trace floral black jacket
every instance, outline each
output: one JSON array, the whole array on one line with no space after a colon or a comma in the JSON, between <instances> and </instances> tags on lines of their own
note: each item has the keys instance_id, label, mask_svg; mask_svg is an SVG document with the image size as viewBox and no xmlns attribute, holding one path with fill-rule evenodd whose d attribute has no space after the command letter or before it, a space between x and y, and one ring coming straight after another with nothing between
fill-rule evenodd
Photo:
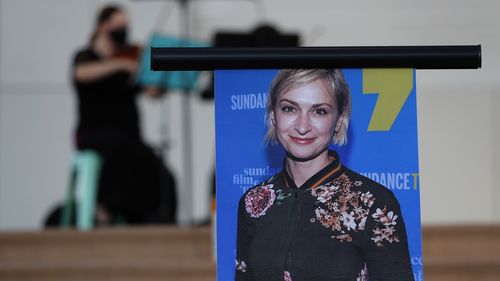
<instances>
[{"instance_id":1,"label":"floral black jacket","mask_svg":"<svg viewBox=\"0 0 500 281\"><path fill-rule=\"evenodd\" d=\"M370 280L374 281L393 280L403 281L414 280L409 257L406 232L399 205L392 192L383 186L344 167L340 162L335 152L330 153L333 162L307 181L303 186L297 188L287 172L283 171L263 183L248 190L242 197L239 203L236 272L236 281L329 281L338 280L361 281Z\"/></svg>"}]
</instances>

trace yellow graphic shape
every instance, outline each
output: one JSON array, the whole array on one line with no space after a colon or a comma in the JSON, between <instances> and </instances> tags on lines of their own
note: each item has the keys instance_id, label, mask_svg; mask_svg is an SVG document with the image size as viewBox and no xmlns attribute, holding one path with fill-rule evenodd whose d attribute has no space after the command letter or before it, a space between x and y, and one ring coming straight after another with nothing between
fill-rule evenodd
<instances>
[{"instance_id":1,"label":"yellow graphic shape","mask_svg":"<svg viewBox=\"0 0 500 281\"><path fill-rule=\"evenodd\" d=\"M377 101L368 127L368 131L386 131L390 130L394 122L410 93L413 88L413 69L363 69L363 94L378 94Z\"/></svg>"}]
</instances>

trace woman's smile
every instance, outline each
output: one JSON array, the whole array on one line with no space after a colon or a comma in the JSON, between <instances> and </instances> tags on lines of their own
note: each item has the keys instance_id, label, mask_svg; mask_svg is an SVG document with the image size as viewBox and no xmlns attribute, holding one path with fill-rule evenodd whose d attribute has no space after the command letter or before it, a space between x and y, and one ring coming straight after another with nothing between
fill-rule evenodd
<instances>
[{"instance_id":1,"label":"woman's smile","mask_svg":"<svg viewBox=\"0 0 500 281\"><path fill-rule=\"evenodd\" d=\"M315 138L311 138L297 137L289 136L292 141L298 144L302 144L304 145L309 144L313 142L314 142Z\"/></svg>"}]
</instances>

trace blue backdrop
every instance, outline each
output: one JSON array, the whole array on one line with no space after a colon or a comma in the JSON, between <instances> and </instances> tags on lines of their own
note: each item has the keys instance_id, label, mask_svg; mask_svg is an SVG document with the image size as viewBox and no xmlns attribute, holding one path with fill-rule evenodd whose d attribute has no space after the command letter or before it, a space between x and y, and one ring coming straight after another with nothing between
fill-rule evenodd
<instances>
[{"instance_id":1,"label":"blue backdrop","mask_svg":"<svg viewBox=\"0 0 500 281\"><path fill-rule=\"evenodd\" d=\"M352 99L352 114L349 128L347 145L340 147L332 146L339 154L341 161L349 168L380 183L393 191L400 202L407 230L412 265L416 281L423 280L422 265L419 182L415 71L410 69L393 70L353 69L344 69L343 73L350 88ZM216 157L217 215L217 272L219 281L227 281L234 280L236 249L236 233L238 200L246 190L280 171L284 155L280 146L266 146L262 140L266 130L265 116L268 90L277 70L220 70L215 72Z\"/></svg>"}]
</instances>

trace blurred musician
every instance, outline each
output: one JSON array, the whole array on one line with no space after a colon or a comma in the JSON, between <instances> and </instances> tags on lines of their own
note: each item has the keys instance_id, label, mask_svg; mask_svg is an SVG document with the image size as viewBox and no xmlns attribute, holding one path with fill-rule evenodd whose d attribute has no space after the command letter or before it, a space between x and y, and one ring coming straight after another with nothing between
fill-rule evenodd
<instances>
[{"instance_id":1,"label":"blurred musician","mask_svg":"<svg viewBox=\"0 0 500 281\"><path fill-rule=\"evenodd\" d=\"M104 160L99 187L98 198L97 221L103 223L113 223L117 218L124 219L127 223L173 222L175 218L176 201L173 178L150 148L144 144L140 135L138 108L136 102L137 95L142 92L156 97L161 92L154 88L142 88L135 84L135 75L138 68L140 49L127 43L129 20L127 13L120 6L106 6L101 9L96 18L95 27L88 45L74 56L72 77L78 98L78 123L76 133L76 145L79 150L90 149L98 152Z\"/></svg>"}]
</instances>

